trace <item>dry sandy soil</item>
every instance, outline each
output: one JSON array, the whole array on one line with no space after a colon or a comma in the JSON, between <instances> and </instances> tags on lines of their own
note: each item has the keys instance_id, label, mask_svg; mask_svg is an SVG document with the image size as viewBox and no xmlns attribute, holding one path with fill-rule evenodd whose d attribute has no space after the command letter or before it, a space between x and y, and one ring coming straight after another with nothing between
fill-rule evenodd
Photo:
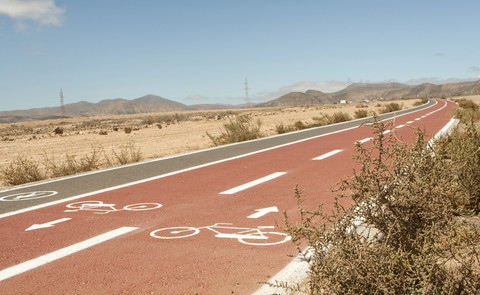
<instances>
[{"instance_id":1,"label":"dry sandy soil","mask_svg":"<svg viewBox=\"0 0 480 295\"><path fill-rule=\"evenodd\" d=\"M374 102L358 104L338 105L319 105L304 107L286 108L248 109L194 112L166 113L66 119L32 122L23 122L12 124L0 124L0 169L4 169L15 159L20 156L43 162L45 155L60 160L67 155L77 157L91 153L94 148L100 148L110 154L113 150L119 151L125 144L133 143L140 151L144 159L157 158L212 147L212 141L206 134L218 135L222 132L224 124L237 115L242 114L248 114L255 120L259 119L262 123L261 128L262 133L267 136L276 134L276 124L292 125L297 121L301 121L307 124L314 122L313 117L319 117L323 114L332 114L339 111L346 112L352 115L361 108L377 112L388 102ZM397 102L404 108L412 107L417 100L405 100ZM52 131L60 125L64 131L62 135L56 134ZM134 129L130 134L125 132L125 127ZM477 101L480 102L480 96L476 96ZM0 187L4 187L5 183L0 183Z\"/></svg>"}]
</instances>

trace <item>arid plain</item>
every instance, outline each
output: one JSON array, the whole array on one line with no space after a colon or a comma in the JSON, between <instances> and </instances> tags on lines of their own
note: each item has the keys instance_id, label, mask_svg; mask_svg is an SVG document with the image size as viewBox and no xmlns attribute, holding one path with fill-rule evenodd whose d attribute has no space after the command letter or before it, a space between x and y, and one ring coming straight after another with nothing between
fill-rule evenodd
<instances>
[{"instance_id":1,"label":"arid plain","mask_svg":"<svg viewBox=\"0 0 480 295\"><path fill-rule=\"evenodd\" d=\"M79 157L91 153L95 149L99 149L108 154L120 150L127 145L134 146L141 154L144 160L163 157L212 147L212 142L206 132L214 136L220 134L223 130L223 125L238 115L247 114L255 121L260 120L262 135L268 136L277 134L277 126L281 124L288 126L300 121L307 125L315 122L313 117L320 117L324 114L330 115L339 111L347 113L354 117L355 111L362 109L367 110L369 114L380 113L386 104L396 102L404 108L411 108L419 99L397 101L358 103L339 105L317 105L301 107L257 109L246 109L166 113L96 117L28 122L21 122L13 124L0 124L0 167L7 167L15 158L22 157L34 160L43 163L46 157L60 161L66 157ZM54 129L58 127L63 128L63 134L55 134ZM468 96L469 99L480 102L480 96ZM0 187L5 187L6 183L0 183ZM128 133L124 131L131 128L132 132ZM164 121L159 123L161 117Z\"/></svg>"}]
</instances>

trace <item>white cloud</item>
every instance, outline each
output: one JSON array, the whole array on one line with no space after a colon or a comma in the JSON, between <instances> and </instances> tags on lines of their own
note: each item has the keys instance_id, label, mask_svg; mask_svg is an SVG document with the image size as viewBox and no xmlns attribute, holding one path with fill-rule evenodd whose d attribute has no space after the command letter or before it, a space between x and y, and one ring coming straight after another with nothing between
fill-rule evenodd
<instances>
[{"instance_id":1,"label":"white cloud","mask_svg":"<svg viewBox=\"0 0 480 295\"><path fill-rule=\"evenodd\" d=\"M28 20L33 21L41 25L49 25L60 26L62 23L65 10L55 5L54 0L0 0L0 14L5 14L17 21L16 28L18 30L25 30L28 26L23 22Z\"/></svg>"},{"instance_id":2,"label":"white cloud","mask_svg":"<svg viewBox=\"0 0 480 295\"><path fill-rule=\"evenodd\" d=\"M304 92L308 90L316 90L328 93L336 92L341 90L353 83L350 81L303 81L290 85L284 86L276 91L271 92L257 93L253 99L256 101L267 101L278 98L281 96L291 92Z\"/></svg>"}]
</instances>

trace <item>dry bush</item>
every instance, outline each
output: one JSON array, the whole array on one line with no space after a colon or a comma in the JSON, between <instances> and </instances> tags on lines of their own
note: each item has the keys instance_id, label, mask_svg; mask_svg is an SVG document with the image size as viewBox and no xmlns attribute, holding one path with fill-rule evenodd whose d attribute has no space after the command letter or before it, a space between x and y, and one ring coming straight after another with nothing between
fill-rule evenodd
<instances>
[{"instance_id":1,"label":"dry bush","mask_svg":"<svg viewBox=\"0 0 480 295\"><path fill-rule=\"evenodd\" d=\"M455 101L459 104L459 108L456 109L453 113L455 117L459 119L462 123L467 124L474 122L478 122L480 119L480 115L479 106L475 103L473 101L469 100L462 98L464 99L459 99Z\"/></svg>"},{"instance_id":2,"label":"dry bush","mask_svg":"<svg viewBox=\"0 0 480 295\"><path fill-rule=\"evenodd\" d=\"M39 168L40 164L36 161L27 158L23 156L19 156L10 162L6 167L2 169L0 173L0 177L6 184L11 185L18 185L26 183L31 182L42 180L46 178L46 177L42 170Z\"/></svg>"},{"instance_id":3,"label":"dry bush","mask_svg":"<svg viewBox=\"0 0 480 295\"><path fill-rule=\"evenodd\" d=\"M245 141L258 138L262 136L260 131L261 121L259 120L253 122L250 116L244 115L240 115L235 118L235 120L229 120L229 122L224 124L224 131L218 136L213 136L207 132L207 135L215 146L232 143Z\"/></svg>"},{"instance_id":4,"label":"dry bush","mask_svg":"<svg viewBox=\"0 0 480 295\"><path fill-rule=\"evenodd\" d=\"M442 143L440 144L438 149L442 148L442 155L451 161L451 167L461 190L463 199L459 200L461 208L476 213L480 213L480 133L473 123L469 123L462 131L456 130L450 135L441 139Z\"/></svg>"},{"instance_id":5,"label":"dry bush","mask_svg":"<svg viewBox=\"0 0 480 295\"><path fill-rule=\"evenodd\" d=\"M427 103L428 102L428 98L424 97L425 98L422 98L419 100L415 102L413 106L419 106Z\"/></svg>"},{"instance_id":6,"label":"dry bush","mask_svg":"<svg viewBox=\"0 0 480 295\"><path fill-rule=\"evenodd\" d=\"M471 184L460 182L455 165L455 157L445 156L452 151L446 148L440 140L432 147L426 142L424 132L419 130L413 143L408 144L398 139L393 128L387 136L383 133L391 126L376 122L373 127L375 132L372 148L366 148L359 143L356 144L354 158L359 165L352 176L341 181L336 188L340 196L352 199L355 205L345 209L336 201L333 213L324 212L321 205L314 211L304 209L301 204L305 197L301 190L295 189L295 195L299 205L300 221L294 222L285 214L285 228L299 248L307 241L312 258L310 265L310 278L307 293L312 294L477 294L480 289L480 233L478 227L456 218L467 193L462 187Z\"/></svg>"},{"instance_id":7,"label":"dry bush","mask_svg":"<svg viewBox=\"0 0 480 295\"><path fill-rule=\"evenodd\" d=\"M337 112L336 112L332 115L324 114L323 113L321 117L313 117L312 119L317 122L316 126L320 126L338 123L352 120L352 118L348 113L339 111Z\"/></svg>"},{"instance_id":8,"label":"dry bush","mask_svg":"<svg viewBox=\"0 0 480 295\"><path fill-rule=\"evenodd\" d=\"M293 125L296 130L302 130L308 128L308 126L303 123L303 122L299 120L300 121L297 121L293 124L295 125Z\"/></svg>"},{"instance_id":9,"label":"dry bush","mask_svg":"<svg viewBox=\"0 0 480 295\"><path fill-rule=\"evenodd\" d=\"M363 118L368 116L368 111L363 109L358 109L360 110L356 110L354 114L355 119Z\"/></svg>"},{"instance_id":10,"label":"dry bush","mask_svg":"<svg viewBox=\"0 0 480 295\"><path fill-rule=\"evenodd\" d=\"M127 164L142 161L143 157L142 153L139 148L136 147L134 142L131 141L122 146L119 151L112 149L109 156L105 151L103 152L105 160L107 165L105 166L110 166L123 165Z\"/></svg>"},{"instance_id":11,"label":"dry bush","mask_svg":"<svg viewBox=\"0 0 480 295\"><path fill-rule=\"evenodd\" d=\"M102 166L102 160L100 156L100 148L93 148L90 154L83 155L78 159L74 156L70 155L67 153L58 161L53 154L49 156L45 151L43 155L44 158L43 165L45 168L45 174L50 178L71 175L83 172L92 171L98 169Z\"/></svg>"},{"instance_id":12,"label":"dry bush","mask_svg":"<svg viewBox=\"0 0 480 295\"><path fill-rule=\"evenodd\" d=\"M111 153L109 156L102 147L93 148L90 153L79 157L70 155L67 153L57 159L55 154L50 155L44 152L42 163L27 158L23 156L19 156L8 164L8 166L0 170L0 179L9 185L18 185L31 182L50 178L59 177L96 170L102 168L142 161L143 157L139 147L137 149L134 142L130 142L121 147L119 151L112 149Z\"/></svg>"},{"instance_id":13,"label":"dry bush","mask_svg":"<svg viewBox=\"0 0 480 295\"><path fill-rule=\"evenodd\" d=\"M460 108L467 109L471 109L475 111L477 111L479 110L479 106L471 100L469 99L462 98L460 99L455 100L458 104Z\"/></svg>"},{"instance_id":14,"label":"dry bush","mask_svg":"<svg viewBox=\"0 0 480 295\"><path fill-rule=\"evenodd\" d=\"M384 105L384 106L380 111L380 113L388 113L398 111L402 109L402 107L401 105L397 103L391 102L391 103Z\"/></svg>"},{"instance_id":15,"label":"dry bush","mask_svg":"<svg viewBox=\"0 0 480 295\"><path fill-rule=\"evenodd\" d=\"M277 134L281 134L291 132L295 130L295 127L292 125L286 125L282 122L275 124L275 129L277 133Z\"/></svg>"}]
</instances>

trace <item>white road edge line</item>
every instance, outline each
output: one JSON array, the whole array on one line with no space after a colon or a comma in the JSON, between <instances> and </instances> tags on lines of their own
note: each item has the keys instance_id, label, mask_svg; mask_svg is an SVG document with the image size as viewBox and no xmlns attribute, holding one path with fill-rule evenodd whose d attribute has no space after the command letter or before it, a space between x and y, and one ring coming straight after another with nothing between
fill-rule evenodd
<instances>
[{"instance_id":1,"label":"white road edge line","mask_svg":"<svg viewBox=\"0 0 480 295\"><path fill-rule=\"evenodd\" d=\"M0 219L11 216L39 209L66 202L105 192L111 191L122 188L163 178L174 175L225 162L276 149L302 142L351 130L360 127L358 126L351 127L328 133L303 139L272 147L216 161L164 174L128 183L74 196L33 206L17 210L0 214ZM120 169L126 167L140 165L183 156L203 152L209 150L219 149L224 146L177 155L136 163L96 171L88 172L60 178L30 184L22 185L13 188L9 188L4 190L0 190L0 192L9 192L41 184L51 183L65 179L69 179L79 177L83 175L87 175L101 173L105 171ZM403 116L408 115L425 110L424 108L396 116L397 118ZM279 134L271 137L278 137L287 135L289 134ZM435 101L435 104L427 108L435 107L439 103ZM298 132L305 132L311 129L305 129ZM342 123L328 125L328 126L344 124ZM394 120L391 118L384 121ZM240 143L234 143L233 145L242 144ZM251 140L254 141L258 141L262 139ZM354 122L355 120L347 122Z\"/></svg>"},{"instance_id":2,"label":"white road edge line","mask_svg":"<svg viewBox=\"0 0 480 295\"><path fill-rule=\"evenodd\" d=\"M343 151L344 150L338 149L336 150L334 150L330 152L324 154L315 158L312 159L314 160L322 160L329 157L334 155Z\"/></svg>"},{"instance_id":3,"label":"white road edge line","mask_svg":"<svg viewBox=\"0 0 480 295\"><path fill-rule=\"evenodd\" d=\"M138 227L122 227L108 232L89 239L44 255L24 262L10 267L6 269L0 271L0 281L2 281L25 272L36 268L62 258L88 248L130 232L134 230L138 229Z\"/></svg>"},{"instance_id":4,"label":"white road edge line","mask_svg":"<svg viewBox=\"0 0 480 295\"><path fill-rule=\"evenodd\" d=\"M228 190L220 193L221 194L234 194L238 192L242 191L257 185L271 180L281 176L287 173L288 172L276 172L274 173L269 175L253 181L247 183Z\"/></svg>"}]
</instances>

